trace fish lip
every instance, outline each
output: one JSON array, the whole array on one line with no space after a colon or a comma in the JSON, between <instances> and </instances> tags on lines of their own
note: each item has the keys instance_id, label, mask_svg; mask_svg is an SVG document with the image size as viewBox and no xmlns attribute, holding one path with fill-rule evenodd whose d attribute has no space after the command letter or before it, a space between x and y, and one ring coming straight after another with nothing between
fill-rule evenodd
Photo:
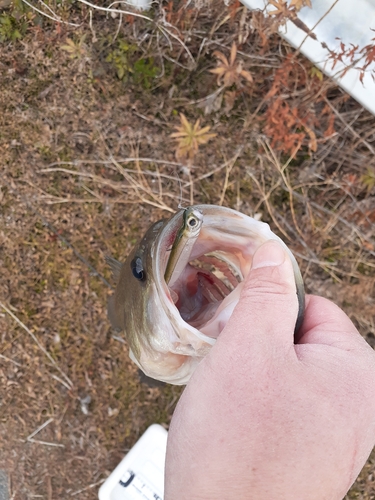
<instances>
[{"instance_id":1,"label":"fish lip","mask_svg":"<svg viewBox=\"0 0 375 500\"><path fill-rule=\"evenodd\" d=\"M215 339L204 334L188 323L182 318L178 309L171 298L168 287L164 279L164 275L167 264L167 249L170 250L176 235L181 226L183 219L183 214L186 209L182 208L175 213L170 219L165 222L153 244L152 252L152 260L154 264L154 274L155 280L154 284L160 298L160 302L165 312L169 317L171 314L177 325L182 324L196 336L206 343L212 346L216 343ZM211 205L194 205L186 208L192 208L200 210L205 207L209 207Z\"/></svg>"},{"instance_id":2,"label":"fish lip","mask_svg":"<svg viewBox=\"0 0 375 500\"><path fill-rule=\"evenodd\" d=\"M230 208L215 205L199 204L180 209L169 219L165 221L154 242L151 253L153 266L153 272L155 280L154 285L159 296L161 305L166 313L175 324L175 328L182 325L193 333L197 337L211 346L215 344L217 339L206 335L183 319L178 309L171 298L168 287L165 281L164 276L167 264L167 250L170 250L177 234L183 222L183 214L187 208L197 210L203 214L203 220L205 216L215 216L215 221L218 227L222 226L224 221L231 215L237 221L248 218L248 216Z\"/></svg>"},{"instance_id":3,"label":"fish lip","mask_svg":"<svg viewBox=\"0 0 375 500\"><path fill-rule=\"evenodd\" d=\"M171 299L167 285L164 279L164 275L167 263L166 252L172 245L175 237L182 224L184 211L188 208L196 209L203 214L203 218L206 216L214 216L218 218L217 227L222 227L224 218L225 220L229 215L238 220L250 218L249 216L230 208L216 205L199 204L180 209L163 225L154 243L153 256L155 267L154 269L155 283L157 290L162 299L161 303L166 313L172 313L177 323L181 323L204 341L212 345L216 342L216 339L209 337L187 323L182 318L177 308ZM293 254L284 241L280 238L272 231L267 223L260 222L263 226L265 233L269 232L275 240L279 241L288 252L293 268L296 286L296 290L298 299L298 314L295 327L296 334L303 322L305 305L305 296L303 280L298 264ZM267 233L266 239L270 239ZM164 251L164 259L162 254Z\"/></svg>"}]
</instances>

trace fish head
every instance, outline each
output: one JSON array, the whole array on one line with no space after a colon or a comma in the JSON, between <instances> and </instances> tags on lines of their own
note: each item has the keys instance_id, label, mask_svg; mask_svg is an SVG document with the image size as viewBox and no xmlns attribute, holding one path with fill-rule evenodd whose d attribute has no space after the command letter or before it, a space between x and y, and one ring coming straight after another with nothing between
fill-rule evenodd
<instances>
[{"instance_id":1,"label":"fish head","mask_svg":"<svg viewBox=\"0 0 375 500\"><path fill-rule=\"evenodd\" d=\"M270 230L268 224L258 221L232 209L211 205L198 205L193 207L203 215L203 223L199 235L194 243L187 264L169 288L164 278L172 247L182 226L184 210L180 210L169 219L155 223L135 247L120 269L116 290L109 303L109 315L113 325L124 331L129 346L131 358L147 376L169 383L186 384L198 364L206 356L225 326L239 299L244 280L250 272L253 254L266 240L275 239L285 247L290 257L294 271L299 308L296 330L302 321L304 308L304 289L301 275L295 258L282 240Z\"/></svg>"},{"instance_id":2,"label":"fish head","mask_svg":"<svg viewBox=\"0 0 375 500\"><path fill-rule=\"evenodd\" d=\"M113 259L109 259L117 284L114 295L109 298L108 313L113 327L124 332L129 348L129 356L147 376L170 383L179 384L186 384L195 366L208 352L214 341L213 339L198 338L196 330L182 320L174 302L174 291L168 288L164 280L164 274L170 250L182 223L183 210L180 210L171 220L159 221L151 226L141 240L137 243L124 263L120 267Z\"/></svg>"}]
</instances>

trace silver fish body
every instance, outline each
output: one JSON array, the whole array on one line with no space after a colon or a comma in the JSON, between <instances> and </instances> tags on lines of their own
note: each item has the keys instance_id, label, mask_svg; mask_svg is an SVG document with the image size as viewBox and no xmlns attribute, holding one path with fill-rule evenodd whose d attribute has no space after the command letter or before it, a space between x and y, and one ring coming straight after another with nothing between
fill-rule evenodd
<instances>
[{"instance_id":1,"label":"silver fish body","mask_svg":"<svg viewBox=\"0 0 375 500\"><path fill-rule=\"evenodd\" d=\"M185 208L183 215L183 222L181 227L177 234L169 256L165 273L164 278L169 288L171 288L189 262L193 247L200 233L203 222L203 217L202 213L193 207Z\"/></svg>"},{"instance_id":2,"label":"silver fish body","mask_svg":"<svg viewBox=\"0 0 375 500\"><path fill-rule=\"evenodd\" d=\"M203 222L198 235L189 251L189 261L185 267L179 270L180 276L174 279L170 288L164 279L172 248L183 226L186 209L179 210L170 219L154 223L121 267L112 260L112 267L117 278L117 287L109 302L109 316L114 327L124 331L129 346L131 359L150 377L173 384L186 384L197 365L209 351L226 323L239 299L243 283L251 268L253 253L266 241L272 239L279 241L288 251L294 270L299 307L296 330L302 322L304 309L304 288L301 274L295 258L280 238L271 231L268 225L229 208L211 205L198 205L188 208L202 214Z\"/></svg>"}]
</instances>

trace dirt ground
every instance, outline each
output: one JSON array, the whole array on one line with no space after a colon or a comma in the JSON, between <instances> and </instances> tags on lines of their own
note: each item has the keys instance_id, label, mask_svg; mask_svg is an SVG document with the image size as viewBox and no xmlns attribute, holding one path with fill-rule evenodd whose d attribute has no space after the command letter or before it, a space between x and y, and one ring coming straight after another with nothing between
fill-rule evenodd
<instances>
[{"instance_id":1,"label":"dirt ground","mask_svg":"<svg viewBox=\"0 0 375 500\"><path fill-rule=\"evenodd\" d=\"M107 254L122 260L151 223L174 212L179 204L200 203L222 204L267 221L297 256L307 291L333 299L348 313L369 343L375 347L375 118L320 74L313 66L279 39L257 14L249 14L236 1L228 7L206 3L201 8L169 2L156 7L151 21L129 15L116 17L69 4L71 10L53 5L64 19L81 24L78 28L44 19L28 10L20 12L3 2L0 70L0 268L0 430L1 442L0 469L7 471L10 479L9 491L11 499L95 499L101 483L150 424L156 421L167 428L182 388L171 386L150 388L139 380L136 368L129 359L123 339L111 330L106 314L107 297L114 283L104 259ZM180 112L193 124L198 119L216 135L184 159L180 146L170 136L180 124ZM375 499L375 464L372 455L347 499ZM237 49L232 80L220 81L220 72L212 73L229 55L234 42ZM4 35L5 22L10 19L9 33Z\"/></svg>"}]
</instances>

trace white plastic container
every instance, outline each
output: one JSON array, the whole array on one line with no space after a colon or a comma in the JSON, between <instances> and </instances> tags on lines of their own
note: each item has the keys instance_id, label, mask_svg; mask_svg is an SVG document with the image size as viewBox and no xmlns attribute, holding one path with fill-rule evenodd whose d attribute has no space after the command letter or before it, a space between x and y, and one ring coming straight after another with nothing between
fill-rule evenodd
<instances>
[{"instance_id":1,"label":"white plastic container","mask_svg":"<svg viewBox=\"0 0 375 500\"><path fill-rule=\"evenodd\" d=\"M163 500L164 490L164 470L167 439L168 432L160 425L154 424L150 426L102 485L98 492L99 500Z\"/></svg>"},{"instance_id":2,"label":"white plastic container","mask_svg":"<svg viewBox=\"0 0 375 500\"><path fill-rule=\"evenodd\" d=\"M126 4L127 2L130 6L131 5L140 10L147 10L151 8L151 6L152 0L127 0Z\"/></svg>"}]
</instances>

